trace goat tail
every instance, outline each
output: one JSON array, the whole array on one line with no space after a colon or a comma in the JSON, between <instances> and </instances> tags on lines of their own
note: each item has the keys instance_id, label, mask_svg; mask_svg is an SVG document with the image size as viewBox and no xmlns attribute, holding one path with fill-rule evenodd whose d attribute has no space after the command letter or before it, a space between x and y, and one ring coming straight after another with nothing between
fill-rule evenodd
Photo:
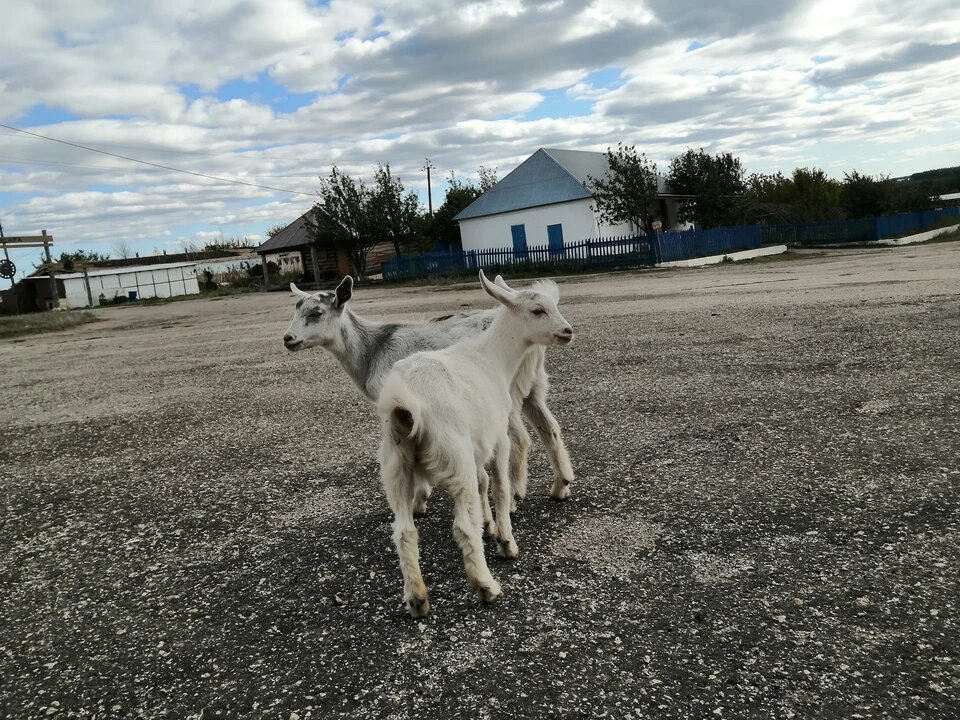
<instances>
[{"instance_id":1,"label":"goat tail","mask_svg":"<svg viewBox=\"0 0 960 720\"><path fill-rule=\"evenodd\" d=\"M412 411L405 407L401 406L395 406L391 412L390 419L390 424L392 429L400 439L415 440L419 433L419 424L417 421L417 416Z\"/></svg>"},{"instance_id":2,"label":"goat tail","mask_svg":"<svg viewBox=\"0 0 960 720\"><path fill-rule=\"evenodd\" d=\"M423 433L423 417L422 408L418 398L413 394L399 375L390 377L382 390L379 405L381 416L385 418L394 437L398 444L403 440L415 442L420 439Z\"/></svg>"}]
</instances>

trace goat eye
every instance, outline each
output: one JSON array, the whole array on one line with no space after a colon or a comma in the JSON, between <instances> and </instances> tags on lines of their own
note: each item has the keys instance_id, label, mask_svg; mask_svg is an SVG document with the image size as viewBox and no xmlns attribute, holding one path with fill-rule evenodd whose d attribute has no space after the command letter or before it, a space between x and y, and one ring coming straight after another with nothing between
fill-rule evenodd
<instances>
[{"instance_id":1,"label":"goat eye","mask_svg":"<svg viewBox=\"0 0 960 720\"><path fill-rule=\"evenodd\" d=\"M542 308L537 308L531 311L534 316L540 317L543 316L547 314L546 312L547 311Z\"/></svg>"}]
</instances>

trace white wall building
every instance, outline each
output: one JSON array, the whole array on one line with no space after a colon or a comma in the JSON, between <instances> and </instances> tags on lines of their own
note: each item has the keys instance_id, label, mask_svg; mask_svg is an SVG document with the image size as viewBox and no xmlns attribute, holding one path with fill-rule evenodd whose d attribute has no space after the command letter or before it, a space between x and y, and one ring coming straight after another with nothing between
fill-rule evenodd
<instances>
[{"instance_id":1,"label":"white wall building","mask_svg":"<svg viewBox=\"0 0 960 720\"><path fill-rule=\"evenodd\" d=\"M266 254L264 259L268 262L275 262L279 267L282 274L303 274L304 270L301 253L297 252L279 252L281 253Z\"/></svg>"},{"instance_id":2,"label":"white wall building","mask_svg":"<svg viewBox=\"0 0 960 720\"><path fill-rule=\"evenodd\" d=\"M249 255L220 260L201 260L197 262L197 275L201 276L208 271L212 274L214 281L218 283L230 282L236 274L246 274L253 268L261 263L261 257L254 253ZM275 263L283 274L290 274L303 275L303 269L302 258L300 252L279 252L265 255L265 261ZM261 272L256 278L261 278Z\"/></svg>"},{"instance_id":3,"label":"white wall building","mask_svg":"<svg viewBox=\"0 0 960 720\"><path fill-rule=\"evenodd\" d=\"M116 297L125 297L132 299L164 298L199 293L195 262L176 263L108 268L56 275L61 307L72 308L95 307ZM32 278L39 282L50 282L46 277Z\"/></svg>"},{"instance_id":4,"label":"white wall building","mask_svg":"<svg viewBox=\"0 0 960 720\"><path fill-rule=\"evenodd\" d=\"M591 189L591 178L605 177L609 169L606 153L555 149L540 149L454 218L459 224L463 251L512 247L519 257L529 246L546 246L557 247L596 238L638 234L636 229L629 224L611 225L603 223L596 212ZM657 200L651 205L650 216L661 221L664 230L677 229L677 196L671 193L661 176Z\"/></svg>"}]
</instances>

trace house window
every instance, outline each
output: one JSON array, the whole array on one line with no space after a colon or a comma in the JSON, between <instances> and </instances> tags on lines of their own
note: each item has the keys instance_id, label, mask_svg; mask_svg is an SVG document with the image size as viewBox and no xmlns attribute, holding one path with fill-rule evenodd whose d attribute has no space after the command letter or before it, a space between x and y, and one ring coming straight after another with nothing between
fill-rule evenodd
<instances>
[{"instance_id":1,"label":"house window","mask_svg":"<svg viewBox=\"0 0 960 720\"><path fill-rule=\"evenodd\" d=\"M511 230L514 254L514 258L518 260L526 260L528 256L525 229L524 224L510 226Z\"/></svg>"},{"instance_id":2,"label":"house window","mask_svg":"<svg viewBox=\"0 0 960 720\"><path fill-rule=\"evenodd\" d=\"M549 253L551 257L562 257L565 253L565 248L563 239L562 224L547 225L547 229L549 248Z\"/></svg>"}]
</instances>

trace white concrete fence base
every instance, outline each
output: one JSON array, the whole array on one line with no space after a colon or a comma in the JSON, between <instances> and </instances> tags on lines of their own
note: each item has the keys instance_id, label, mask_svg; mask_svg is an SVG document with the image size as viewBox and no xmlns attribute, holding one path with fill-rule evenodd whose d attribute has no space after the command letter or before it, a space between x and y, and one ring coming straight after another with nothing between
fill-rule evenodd
<instances>
[{"instance_id":1,"label":"white concrete fence base","mask_svg":"<svg viewBox=\"0 0 960 720\"><path fill-rule=\"evenodd\" d=\"M924 241L929 240L943 234L949 233L960 229L960 224L936 229L908 236L895 239L881 239L875 244L887 246L896 246L907 245Z\"/></svg>"},{"instance_id":2,"label":"white concrete fence base","mask_svg":"<svg viewBox=\"0 0 960 720\"><path fill-rule=\"evenodd\" d=\"M657 264L656 267L660 268L681 267L695 267L721 263L728 258L733 261L738 261L751 259L759 257L781 254L787 251L787 245L776 245L750 250L729 253L707 257L676 261L670 261Z\"/></svg>"},{"instance_id":3,"label":"white concrete fence base","mask_svg":"<svg viewBox=\"0 0 960 720\"><path fill-rule=\"evenodd\" d=\"M762 248L700 258L677 261L670 261L661 263L655 266L659 268L684 267L696 267L721 263L728 258L733 261L740 261L787 252L787 245L777 245ZM926 241L947 233L956 231L960 228L960 224L957 224L920 233L896 239L884 239L867 243L871 245L890 246L902 246ZM809 247L844 247L843 243L834 245L815 245Z\"/></svg>"}]
</instances>

